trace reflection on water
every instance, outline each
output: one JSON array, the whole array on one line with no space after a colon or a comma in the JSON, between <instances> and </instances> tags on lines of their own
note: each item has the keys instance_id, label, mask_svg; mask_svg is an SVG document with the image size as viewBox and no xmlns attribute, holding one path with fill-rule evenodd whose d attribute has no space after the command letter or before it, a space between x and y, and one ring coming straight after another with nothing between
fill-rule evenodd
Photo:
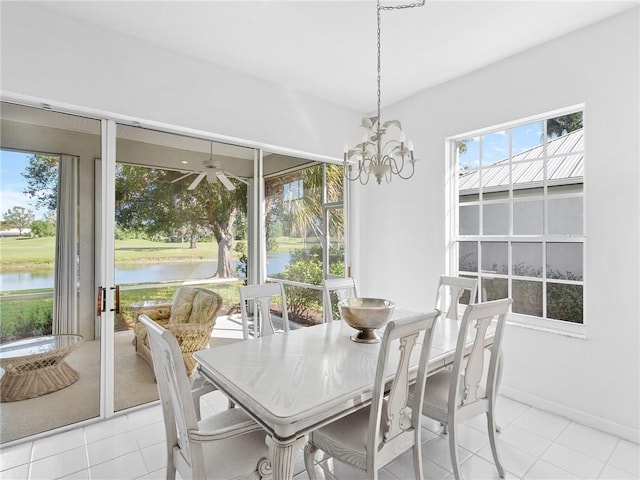
<instances>
[{"instance_id":1,"label":"reflection on water","mask_svg":"<svg viewBox=\"0 0 640 480\"><path fill-rule=\"evenodd\" d=\"M217 271L217 261L202 261L198 262L182 262L147 264L140 264L115 267L115 283L120 284L128 284L149 283L190 279L202 279L212 277ZM32 271L22 270L11 272L3 271L0 275L0 291L9 291L54 288L54 270L38 270ZM279 254L269 254L267 260L267 274L271 275L281 272L289 262L290 254L286 253ZM239 262L235 260L234 269L238 266Z\"/></svg>"},{"instance_id":2,"label":"reflection on water","mask_svg":"<svg viewBox=\"0 0 640 480\"><path fill-rule=\"evenodd\" d=\"M25 270L10 272L4 271L0 275L0 291L7 291L33 289L53 288L54 278L53 270L37 270L33 271Z\"/></svg>"}]
</instances>

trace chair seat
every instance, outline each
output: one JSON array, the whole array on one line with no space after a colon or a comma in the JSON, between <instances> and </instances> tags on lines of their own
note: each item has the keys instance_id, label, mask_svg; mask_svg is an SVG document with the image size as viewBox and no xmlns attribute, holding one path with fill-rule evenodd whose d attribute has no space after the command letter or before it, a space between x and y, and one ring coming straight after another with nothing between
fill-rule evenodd
<instances>
[{"instance_id":1,"label":"chair seat","mask_svg":"<svg viewBox=\"0 0 640 480\"><path fill-rule=\"evenodd\" d=\"M313 432L313 441L316 446L322 450L337 451L344 452L342 456L348 458L349 463L362 469L366 469L366 450L369 431L369 424L370 408L365 408L355 412Z\"/></svg>"},{"instance_id":2,"label":"chair seat","mask_svg":"<svg viewBox=\"0 0 640 480\"><path fill-rule=\"evenodd\" d=\"M452 374L450 370L444 370L428 377L426 384L425 393L423 404L423 413L431 418L441 421L446 422L448 409L448 401L451 378ZM480 397L486 397L485 390L479 386L478 391ZM460 375L459 380L460 386L458 391L463 391L462 382L464 381L464 377Z\"/></svg>"},{"instance_id":3,"label":"chair seat","mask_svg":"<svg viewBox=\"0 0 640 480\"><path fill-rule=\"evenodd\" d=\"M238 408L233 408L215 414L199 422L199 430L202 434L207 431L215 431L218 435L220 430L234 426L229 437L223 442L209 442L203 443L203 451L207 474L206 479L230 479L247 477L255 474L256 466L262 458L269 459L269 452L265 440L266 435L264 430L258 426L245 412ZM237 436L238 430L253 430L252 432Z\"/></svg>"}]
</instances>

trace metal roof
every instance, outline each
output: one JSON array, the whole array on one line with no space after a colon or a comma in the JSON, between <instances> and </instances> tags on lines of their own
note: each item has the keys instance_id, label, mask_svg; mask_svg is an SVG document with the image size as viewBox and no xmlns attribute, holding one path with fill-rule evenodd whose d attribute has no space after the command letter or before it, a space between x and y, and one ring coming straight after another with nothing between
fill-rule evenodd
<instances>
[{"instance_id":1,"label":"metal roof","mask_svg":"<svg viewBox=\"0 0 640 480\"><path fill-rule=\"evenodd\" d=\"M542 144L513 156L510 163L509 158L500 161L487 168L463 171L459 178L459 190L468 193L479 190L481 172L483 189L498 191L509 185L509 171L511 166L512 183L521 188L527 186L542 186L544 178L544 148ZM584 142L583 129L579 129L547 142L547 175L549 184L578 183L584 175Z\"/></svg>"}]
</instances>

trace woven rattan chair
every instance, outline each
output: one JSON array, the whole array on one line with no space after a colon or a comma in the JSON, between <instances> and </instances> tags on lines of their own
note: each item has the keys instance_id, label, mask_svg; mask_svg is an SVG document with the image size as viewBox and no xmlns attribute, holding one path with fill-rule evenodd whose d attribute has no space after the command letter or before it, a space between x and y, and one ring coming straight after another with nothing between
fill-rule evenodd
<instances>
[{"instance_id":1,"label":"woven rattan chair","mask_svg":"<svg viewBox=\"0 0 640 480\"><path fill-rule=\"evenodd\" d=\"M163 305L142 309L141 314L154 321L171 332L176 338L181 350L188 376L191 377L196 371L197 363L193 358L193 352L209 347L209 344L218 313L224 300L215 292L201 288L181 287L176 291L171 306ZM135 338L134 343L137 354L153 366L153 362L147 334L146 327L140 321L134 325Z\"/></svg>"}]
</instances>

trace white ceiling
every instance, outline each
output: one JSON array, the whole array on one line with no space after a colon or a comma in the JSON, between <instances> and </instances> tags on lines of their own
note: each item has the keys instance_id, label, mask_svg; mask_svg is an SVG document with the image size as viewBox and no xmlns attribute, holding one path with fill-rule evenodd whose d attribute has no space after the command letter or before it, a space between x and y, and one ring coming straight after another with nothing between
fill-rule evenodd
<instances>
[{"instance_id":1,"label":"white ceiling","mask_svg":"<svg viewBox=\"0 0 640 480\"><path fill-rule=\"evenodd\" d=\"M335 0L315 1L298 0L280 1L57 1L32 2L61 14L127 35L246 74L343 105L360 112L371 112L376 106L376 0L344 1ZM426 88L465 74L516 53L639 5L640 1L536 1L428 0L423 7L382 12L382 104L390 104ZM404 2L388 0L387 5L397 5Z\"/></svg>"}]
</instances>

